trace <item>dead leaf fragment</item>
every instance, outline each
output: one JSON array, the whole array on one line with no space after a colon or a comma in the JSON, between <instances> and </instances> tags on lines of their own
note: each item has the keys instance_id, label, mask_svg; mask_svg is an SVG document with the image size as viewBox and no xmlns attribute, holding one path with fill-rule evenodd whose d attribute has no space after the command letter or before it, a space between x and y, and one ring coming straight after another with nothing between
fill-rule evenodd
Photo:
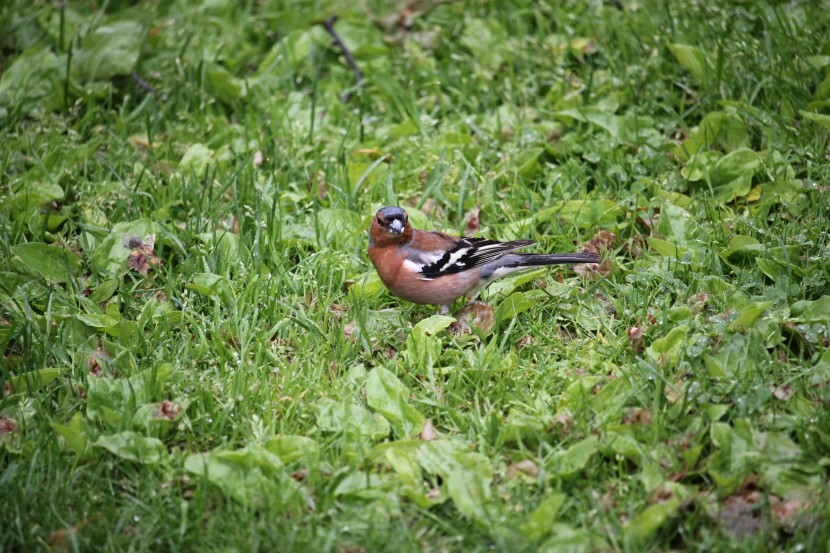
<instances>
[{"instance_id":1,"label":"dead leaf fragment","mask_svg":"<svg viewBox=\"0 0 830 553\"><path fill-rule=\"evenodd\" d=\"M431 419L426 419L422 430L419 436L421 440L426 441L433 441L436 437L436 433Z\"/></svg>"},{"instance_id":2,"label":"dead leaf fragment","mask_svg":"<svg viewBox=\"0 0 830 553\"><path fill-rule=\"evenodd\" d=\"M791 386L787 385L782 385L774 389L773 394L776 398L782 401L787 401L794 395L795 391Z\"/></svg>"},{"instance_id":3,"label":"dead leaf fragment","mask_svg":"<svg viewBox=\"0 0 830 553\"><path fill-rule=\"evenodd\" d=\"M124 239L124 248L133 249L128 258L127 263L128 268L137 272L144 276L148 275L151 266L155 266L160 264L161 260L153 254L156 237L154 233L142 239L136 236L127 235Z\"/></svg>"},{"instance_id":4,"label":"dead leaf fragment","mask_svg":"<svg viewBox=\"0 0 830 553\"><path fill-rule=\"evenodd\" d=\"M15 420L4 416L0 416L0 436L14 432L18 426Z\"/></svg>"},{"instance_id":5,"label":"dead leaf fragment","mask_svg":"<svg viewBox=\"0 0 830 553\"><path fill-rule=\"evenodd\" d=\"M579 275L587 278L593 280L603 277L614 271L614 264L612 258L605 258L599 263L590 263L574 265L573 270Z\"/></svg>"},{"instance_id":6,"label":"dead leaf fragment","mask_svg":"<svg viewBox=\"0 0 830 553\"><path fill-rule=\"evenodd\" d=\"M103 342L99 339L97 348L90 356L88 360L88 372L94 376L100 376L103 372L103 366L107 364L106 362L112 358L103 346Z\"/></svg>"},{"instance_id":7,"label":"dead leaf fragment","mask_svg":"<svg viewBox=\"0 0 830 553\"><path fill-rule=\"evenodd\" d=\"M613 250L617 247L618 241L617 235L609 231L601 230L594 235L584 246L583 251L591 253L596 253L601 254Z\"/></svg>"},{"instance_id":8,"label":"dead leaf fragment","mask_svg":"<svg viewBox=\"0 0 830 553\"><path fill-rule=\"evenodd\" d=\"M650 410L642 408L635 408L628 410L623 419L623 425L649 425L652 421L652 414Z\"/></svg>"},{"instance_id":9,"label":"dead leaf fragment","mask_svg":"<svg viewBox=\"0 0 830 553\"><path fill-rule=\"evenodd\" d=\"M752 491L742 495L733 495L726 499L714 519L723 530L737 538L758 533L769 527L769 516L758 509L758 504L762 501L763 497L759 491Z\"/></svg>"},{"instance_id":10,"label":"dead leaf fragment","mask_svg":"<svg viewBox=\"0 0 830 553\"><path fill-rule=\"evenodd\" d=\"M449 327L449 332L456 335L467 334L471 334L474 327L486 334L493 328L495 324L493 306L480 301L475 301L469 303L453 315L458 320Z\"/></svg>"},{"instance_id":11,"label":"dead leaf fragment","mask_svg":"<svg viewBox=\"0 0 830 553\"><path fill-rule=\"evenodd\" d=\"M520 475L528 476L534 478L538 477L539 473L539 468L532 460L524 459L508 466L507 471L508 478L515 478Z\"/></svg>"},{"instance_id":12,"label":"dead leaf fragment","mask_svg":"<svg viewBox=\"0 0 830 553\"><path fill-rule=\"evenodd\" d=\"M159 413L159 417L169 420L173 420L177 418L181 410L181 405L176 402L169 400L165 400L161 402Z\"/></svg>"},{"instance_id":13,"label":"dead leaf fragment","mask_svg":"<svg viewBox=\"0 0 830 553\"><path fill-rule=\"evenodd\" d=\"M465 217L466 221L465 230L465 236L471 236L477 233L480 227L480 220L479 216L480 212L480 207L476 205Z\"/></svg>"}]
</instances>

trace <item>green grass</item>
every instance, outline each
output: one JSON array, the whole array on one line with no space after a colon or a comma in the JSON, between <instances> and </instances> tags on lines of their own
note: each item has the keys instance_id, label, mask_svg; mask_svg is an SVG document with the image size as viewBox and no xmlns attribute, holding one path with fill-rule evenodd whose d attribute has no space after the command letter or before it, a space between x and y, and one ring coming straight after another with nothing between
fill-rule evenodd
<instances>
[{"instance_id":1,"label":"green grass","mask_svg":"<svg viewBox=\"0 0 830 553\"><path fill-rule=\"evenodd\" d=\"M0 6L0 318L0 550L457 551L825 550L829 541L830 373L830 194L830 11L822 2L554 2L423 2L408 11L379 2L177 1L11 2ZM366 229L378 206L402 204L420 226L462 234L473 209L480 206L480 234L498 239L534 238L536 252L575 251L604 236L608 274L584 276L564 267L495 286L483 297L495 307L496 327L466 335L449 334L434 308L401 302L384 292L366 256ZM339 32L366 76L360 86L319 22L337 13ZM418 438L429 419L437 439Z\"/></svg>"}]
</instances>

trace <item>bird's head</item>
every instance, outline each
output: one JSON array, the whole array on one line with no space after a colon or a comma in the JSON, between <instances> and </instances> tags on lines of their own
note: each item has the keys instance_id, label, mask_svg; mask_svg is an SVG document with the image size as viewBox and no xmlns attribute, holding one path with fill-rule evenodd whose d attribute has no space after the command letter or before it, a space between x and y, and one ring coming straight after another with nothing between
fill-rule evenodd
<instances>
[{"instance_id":1,"label":"bird's head","mask_svg":"<svg viewBox=\"0 0 830 553\"><path fill-rule=\"evenodd\" d=\"M412 230L407 213L402 208L395 206L381 208L377 213L370 229L370 239L376 244L381 245L391 243L404 243L408 242L412 235Z\"/></svg>"}]
</instances>

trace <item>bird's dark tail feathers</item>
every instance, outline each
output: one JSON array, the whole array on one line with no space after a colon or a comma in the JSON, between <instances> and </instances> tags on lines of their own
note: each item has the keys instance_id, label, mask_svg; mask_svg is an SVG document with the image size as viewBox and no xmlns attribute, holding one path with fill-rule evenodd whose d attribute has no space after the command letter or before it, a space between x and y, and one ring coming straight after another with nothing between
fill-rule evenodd
<instances>
[{"instance_id":1,"label":"bird's dark tail feathers","mask_svg":"<svg viewBox=\"0 0 830 553\"><path fill-rule=\"evenodd\" d=\"M517 253L511 255L511 260L517 266L540 266L562 264L600 263L600 256L595 253L568 253L546 254Z\"/></svg>"}]
</instances>

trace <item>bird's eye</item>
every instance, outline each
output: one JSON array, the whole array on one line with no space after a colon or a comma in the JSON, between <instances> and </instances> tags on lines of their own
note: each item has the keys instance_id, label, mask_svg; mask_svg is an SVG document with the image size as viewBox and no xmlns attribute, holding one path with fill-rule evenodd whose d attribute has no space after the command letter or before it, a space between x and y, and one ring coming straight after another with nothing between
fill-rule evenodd
<instances>
[{"instance_id":1,"label":"bird's eye","mask_svg":"<svg viewBox=\"0 0 830 553\"><path fill-rule=\"evenodd\" d=\"M377 219L377 223L380 225L384 225L384 222L380 216L378 214Z\"/></svg>"}]
</instances>

